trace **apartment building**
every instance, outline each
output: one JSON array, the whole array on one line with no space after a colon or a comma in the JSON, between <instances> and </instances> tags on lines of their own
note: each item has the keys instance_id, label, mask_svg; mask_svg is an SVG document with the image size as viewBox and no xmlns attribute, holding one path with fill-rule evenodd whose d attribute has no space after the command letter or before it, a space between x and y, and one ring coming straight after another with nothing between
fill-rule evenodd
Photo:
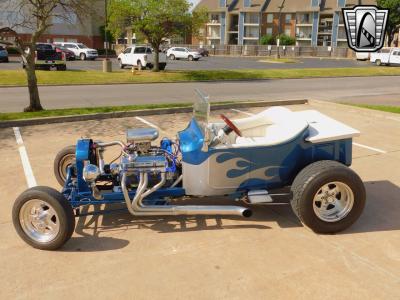
<instances>
[{"instance_id":1,"label":"apartment building","mask_svg":"<svg viewBox=\"0 0 400 300\"><path fill-rule=\"evenodd\" d=\"M376 1L371 0L256 0L201 0L197 7L205 7L209 12L209 18L204 28L202 38L193 42L208 45L220 45L224 44L237 45L254 45L258 44L261 36L269 34L273 35L284 34L296 38L296 44L300 46L347 46L346 36L341 9L345 7L352 7L356 5L376 5Z\"/></svg>"},{"instance_id":2,"label":"apartment building","mask_svg":"<svg viewBox=\"0 0 400 300\"><path fill-rule=\"evenodd\" d=\"M71 12L67 19L55 17L52 20L52 26L41 36L40 41L43 42L81 42L92 48L103 48L104 46L103 38L100 32L100 26L104 25L104 1L96 0L93 3L93 9L97 12L90 16L85 16L83 20L80 20L77 15ZM0 27L13 27L22 37L29 40L32 30L24 26L19 26L15 27L13 26L23 20L23 15L30 15L19 12L19 9L15 3L5 1L7 2L0 3Z\"/></svg>"}]
</instances>

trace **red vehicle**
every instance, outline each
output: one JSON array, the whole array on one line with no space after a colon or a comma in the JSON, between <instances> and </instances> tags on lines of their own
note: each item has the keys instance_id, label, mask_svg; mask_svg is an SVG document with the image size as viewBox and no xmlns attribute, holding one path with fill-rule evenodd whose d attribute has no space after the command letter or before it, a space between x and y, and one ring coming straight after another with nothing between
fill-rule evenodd
<instances>
[{"instance_id":1,"label":"red vehicle","mask_svg":"<svg viewBox=\"0 0 400 300\"><path fill-rule=\"evenodd\" d=\"M64 54L67 61L75 60L75 56L74 52L71 51L66 48L60 46L56 46L55 49L57 53L62 53Z\"/></svg>"}]
</instances>

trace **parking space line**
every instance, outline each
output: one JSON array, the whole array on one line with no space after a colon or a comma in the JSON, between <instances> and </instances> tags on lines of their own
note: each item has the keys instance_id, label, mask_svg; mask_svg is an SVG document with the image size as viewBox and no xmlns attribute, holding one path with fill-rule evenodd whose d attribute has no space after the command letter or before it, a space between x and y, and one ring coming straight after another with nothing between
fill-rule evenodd
<instances>
[{"instance_id":1,"label":"parking space line","mask_svg":"<svg viewBox=\"0 0 400 300\"><path fill-rule=\"evenodd\" d=\"M361 144L353 142L353 145L363 148L371 150L379 153L385 154L388 152L377 148L376 148Z\"/></svg>"},{"instance_id":2,"label":"parking space line","mask_svg":"<svg viewBox=\"0 0 400 300\"><path fill-rule=\"evenodd\" d=\"M16 140L17 143L19 147L18 148L24 172L26 178L27 184L29 188L37 186L37 183L35 178L33 172L27 153L26 149L24 145L22 137L20 131L18 127L13 127L14 133Z\"/></svg>"},{"instance_id":3,"label":"parking space line","mask_svg":"<svg viewBox=\"0 0 400 300\"><path fill-rule=\"evenodd\" d=\"M161 131L161 129L156 125L140 117L134 117L138 120L145 124Z\"/></svg>"},{"instance_id":4,"label":"parking space line","mask_svg":"<svg viewBox=\"0 0 400 300\"><path fill-rule=\"evenodd\" d=\"M371 150L379 153L386 154L387 152L387 151L380 149L376 148L361 144L353 142L353 145L359 147ZM253 116L254 114L243 111L236 109L230 109L233 111L240 113L247 114L245 115Z\"/></svg>"},{"instance_id":5,"label":"parking space line","mask_svg":"<svg viewBox=\"0 0 400 300\"><path fill-rule=\"evenodd\" d=\"M249 116L253 116L255 114L247 112L236 109L231 109L231 110L236 112L245 114Z\"/></svg>"}]
</instances>

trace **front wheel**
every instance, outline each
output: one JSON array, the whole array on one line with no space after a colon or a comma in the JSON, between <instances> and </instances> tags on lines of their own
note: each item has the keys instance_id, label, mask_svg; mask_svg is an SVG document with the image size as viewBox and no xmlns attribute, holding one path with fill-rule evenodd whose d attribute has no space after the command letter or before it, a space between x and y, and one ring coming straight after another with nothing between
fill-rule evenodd
<instances>
[{"instance_id":1,"label":"front wheel","mask_svg":"<svg viewBox=\"0 0 400 300\"><path fill-rule=\"evenodd\" d=\"M74 164L75 164L76 156L75 151L75 147L76 146L72 145L64 148L60 151L57 154L53 165L55 177L61 186L64 186L67 176L68 168Z\"/></svg>"},{"instance_id":2,"label":"front wheel","mask_svg":"<svg viewBox=\"0 0 400 300\"><path fill-rule=\"evenodd\" d=\"M28 244L35 248L43 250L56 250L65 244L72 236L75 226L75 218L72 207L62 194L52 188L46 187L34 187L23 192L16 200L13 207L12 214L13 224L19 236Z\"/></svg>"},{"instance_id":3,"label":"front wheel","mask_svg":"<svg viewBox=\"0 0 400 300\"><path fill-rule=\"evenodd\" d=\"M80 60L84 61L85 59L86 61L86 54L85 53L81 53L80 56Z\"/></svg>"},{"instance_id":4,"label":"front wheel","mask_svg":"<svg viewBox=\"0 0 400 300\"><path fill-rule=\"evenodd\" d=\"M176 59L175 55L171 54L169 57L170 60L175 60Z\"/></svg>"},{"instance_id":5,"label":"front wheel","mask_svg":"<svg viewBox=\"0 0 400 300\"><path fill-rule=\"evenodd\" d=\"M193 61L194 59L195 58L191 55L189 55L188 58L189 61Z\"/></svg>"},{"instance_id":6,"label":"front wheel","mask_svg":"<svg viewBox=\"0 0 400 300\"><path fill-rule=\"evenodd\" d=\"M147 69L146 68L146 67L142 65L141 61L138 61L137 63L137 67L139 71Z\"/></svg>"},{"instance_id":7,"label":"front wheel","mask_svg":"<svg viewBox=\"0 0 400 300\"><path fill-rule=\"evenodd\" d=\"M381 66L382 64L381 60L377 59L379 60L376 60L376 64L377 66Z\"/></svg>"},{"instance_id":8,"label":"front wheel","mask_svg":"<svg viewBox=\"0 0 400 300\"><path fill-rule=\"evenodd\" d=\"M320 161L309 165L300 172L295 179L292 185L293 198L291 204L294 212L303 224L318 233L336 233L344 230L353 224L360 216L364 208L366 200L366 195L365 188L361 179L354 171L344 165L334 161Z\"/></svg>"}]
</instances>

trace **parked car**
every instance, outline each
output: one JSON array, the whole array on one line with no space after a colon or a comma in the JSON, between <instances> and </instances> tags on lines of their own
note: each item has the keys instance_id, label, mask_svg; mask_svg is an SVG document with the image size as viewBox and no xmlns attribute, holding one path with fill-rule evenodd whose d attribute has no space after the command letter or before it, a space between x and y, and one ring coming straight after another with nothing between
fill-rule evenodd
<instances>
[{"instance_id":1,"label":"parked car","mask_svg":"<svg viewBox=\"0 0 400 300\"><path fill-rule=\"evenodd\" d=\"M4 62L8 63L9 62L8 53L5 47L0 45L0 62Z\"/></svg>"},{"instance_id":2,"label":"parked car","mask_svg":"<svg viewBox=\"0 0 400 300\"><path fill-rule=\"evenodd\" d=\"M88 47L82 43L62 42L56 42L55 45L63 47L71 51L75 54L75 57L80 59L83 60L87 60L87 59L91 60L95 60L98 56L98 52L96 49L92 49Z\"/></svg>"},{"instance_id":3,"label":"parked car","mask_svg":"<svg viewBox=\"0 0 400 300\"><path fill-rule=\"evenodd\" d=\"M196 60L195 61L199 60L202 56L199 52L191 50L187 48L181 47L173 47L167 50L167 57L172 60L179 59L186 59L190 61Z\"/></svg>"},{"instance_id":4,"label":"parked car","mask_svg":"<svg viewBox=\"0 0 400 300\"><path fill-rule=\"evenodd\" d=\"M62 53L64 54L67 61L75 60L76 58L74 52L71 51L64 47L60 46L55 46L55 50L60 53Z\"/></svg>"},{"instance_id":5,"label":"parked car","mask_svg":"<svg viewBox=\"0 0 400 300\"><path fill-rule=\"evenodd\" d=\"M370 53L368 52L356 52L356 59L359 60L369 60L370 58Z\"/></svg>"},{"instance_id":6,"label":"parked car","mask_svg":"<svg viewBox=\"0 0 400 300\"><path fill-rule=\"evenodd\" d=\"M198 49L197 50L197 51L200 55L204 57L208 57L209 55L209 51L205 48L200 48Z\"/></svg>"},{"instance_id":7,"label":"parked car","mask_svg":"<svg viewBox=\"0 0 400 300\"><path fill-rule=\"evenodd\" d=\"M60 71L65 71L67 67L66 66L66 62L64 53L57 52L52 44L44 43L37 43L35 46L35 69L51 70L53 68ZM27 62L23 56L22 61L22 65L25 69ZM28 52L30 51L28 47L25 51Z\"/></svg>"},{"instance_id":8,"label":"parked car","mask_svg":"<svg viewBox=\"0 0 400 300\"><path fill-rule=\"evenodd\" d=\"M371 53L370 60L371 62L376 64L377 66L384 65L400 65L400 48L383 48L377 52L373 53Z\"/></svg>"},{"instance_id":9,"label":"parked car","mask_svg":"<svg viewBox=\"0 0 400 300\"><path fill-rule=\"evenodd\" d=\"M154 50L147 46L132 46L127 48L118 56L118 60L120 68L123 69L125 66L136 67L140 70L146 69L147 68L152 69L154 66ZM167 64L166 60L166 56L163 52L159 52L159 66L160 70L164 70Z\"/></svg>"}]
</instances>

